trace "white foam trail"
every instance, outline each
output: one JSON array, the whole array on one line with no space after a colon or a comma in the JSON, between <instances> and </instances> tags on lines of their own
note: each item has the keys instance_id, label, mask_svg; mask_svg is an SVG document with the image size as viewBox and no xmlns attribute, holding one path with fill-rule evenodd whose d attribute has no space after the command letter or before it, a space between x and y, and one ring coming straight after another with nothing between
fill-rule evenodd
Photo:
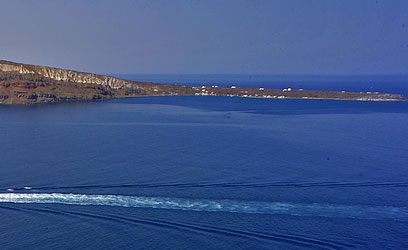
<instances>
[{"instance_id":1,"label":"white foam trail","mask_svg":"<svg viewBox=\"0 0 408 250\"><path fill-rule=\"evenodd\" d=\"M248 213L275 214L279 214L299 216L315 216L345 218L368 219L388 219L404 221L408 221L408 208L404 207L386 207L338 205L320 204L315 203L309 204L296 203L274 202L241 201L227 200L201 200L174 198L150 197L129 196L117 195L97 195L75 194L53 193L0 193L0 202L7 203L48 203L78 205L110 206L129 207L170 209L200 211L225 212Z\"/></svg>"}]
</instances>

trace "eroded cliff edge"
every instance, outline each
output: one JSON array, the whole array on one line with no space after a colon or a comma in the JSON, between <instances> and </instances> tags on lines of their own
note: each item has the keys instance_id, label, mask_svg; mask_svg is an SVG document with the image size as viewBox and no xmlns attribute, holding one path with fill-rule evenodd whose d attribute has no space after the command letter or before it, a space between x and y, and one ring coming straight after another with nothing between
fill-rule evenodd
<instances>
[{"instance_id":1,"label":"eroded cliff edge","mask_svg":"<svg viewBox=\"0 0 408 250\"><path fill-rule=\"evenodd\" d=\"M0 71L7 72L12 72L22 74L37 74L46 78L49 78L53 80L89 84L96 84L104 86L108 86L113 89L118 89L126 87L132 87L129 81L124 80L113 77L94 74L62 69L57 68L15 63L14 62L4 61L0 60Z\"/></svg>"},{"instance_id":2,"label":"eroded cliff edge","mask_svg":"<svg viewBox=\"0 0 408 250\"><path fill-rule=\"evenodd\" d=\"M58 102L76 101L99 100L122 97L143 96L199 95L230 96L268 98L324 99L352 100L369 101L405 101L404 95L373 92L348 92L297 90L286 89L284 90L244 88L235 87L199 86L193 86L170 84L159 84L126 80L113 77L56 68L50 67L22 64L0 60L0 104L28 104Z\"/></svg>"},{"instance_id":3,"label":"eroded cliff edge","mask_svg":"<svg viewBox=\"0 0 408 250\"><path fill-rule=\"evenodd\" d=\"M189 95L193 95L197 92L190 86L163 84L158 84L125 80L114 77L81 72L50 67L22 64L0 60L0 103L5 104L27 104L57 102L99 100L122 97L139 96Z\"/></svg>"}]
</instances>

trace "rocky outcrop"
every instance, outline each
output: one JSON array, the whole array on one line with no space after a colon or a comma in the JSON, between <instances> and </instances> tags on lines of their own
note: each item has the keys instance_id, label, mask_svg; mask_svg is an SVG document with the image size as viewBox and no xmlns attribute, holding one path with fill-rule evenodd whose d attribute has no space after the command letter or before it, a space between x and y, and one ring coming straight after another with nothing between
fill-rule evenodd
<instances>
[{"instance_id":1,"label":"rocky outcrop","mask_svg":"<svg viewBox=\"0 0 408 250\"><path fill-rule=\"evenodd\" d=\"M32 74L30 73L24 74L5 72L0 71L0 104L26 104L59 102L97 100L112 98L115 94L121 94L120 90L114 90L109 87L105 87L101 85L84 83L78 83L59 81L50 79L37 74Z\"/></svg>"},{"instance_id":2,"label":"rocky outcrop","mask_svg":"<svg viewBox=\"0 0 408 250\"><path fill-rule=\"evenodd\" d=\"M81 101L102 100L121 97L138 96L160 96L183 95L194 95L196 91L190 86L166 84L158 84L125 80L113 77L56 68L15 63L6 61L0 61L0 104L27 104Z\"/></svg>"},{"instance_id":3,"label":"rocky outcrop","mask_svg":"<svg viewBox=\"0 0 408 250\"><path fill-rule=\"evenodd\" d=\"M75 71L42 66L31 65L27 64L19 64L11 62L5 61L0 60L0 71L7 72L15 72L21 74L37 74L42 76L48 78L59 81L64 81L68 82L81 83L96 84L104 86L108 86L113 89L128 88L139 88L139 86L131 83L132 82L113 77L94 74Z\"/></svg>"}]
</instances>

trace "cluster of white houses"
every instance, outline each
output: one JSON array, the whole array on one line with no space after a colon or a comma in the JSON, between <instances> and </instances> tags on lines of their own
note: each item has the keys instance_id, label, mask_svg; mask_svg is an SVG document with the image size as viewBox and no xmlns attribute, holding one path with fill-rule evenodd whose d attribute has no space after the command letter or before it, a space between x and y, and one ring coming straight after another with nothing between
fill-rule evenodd
<instances>
[{"instance_id":1,"label":"cluster of white houses","mask_svg":"<svg viewBox=\"0 0 408 250\"><path fill-rule=\"evenodd\" d=\"M206 87L207 86L202 86L201 88L201 92L195 93L195 95L217 95L213 92L209 92ZM218 88L218 86L214 85L210 87L214 88ZM193 87L193 89L198 89L194 87Z\"/></svg>"},{"instance_id":2,"label":"cluster of white houses","mask_svg":"<svg viewBox=\"0 0 408 250\"><path fill-rule=\"evenodd\" d=\"M281 96L277 95L272 95L252 94L252 95L247 92L249 91L243 90L238 94L229 94L226 96L235 97L233 96L244 97L263 98L273 98L282 99L287 97L282 95ZM215 96L218 94L210 90L213 88L218 88L217 84L210 87L204 86L201 86L201 90L199 87L193 87L193 89L200 91L196 93L194 94L196 95L211 96ZM288 87L281 90L284 92L291 92L292 88ZM233 85L229 88L233 89L237 89L237 87ZM258 90L262 91L265 90L262 86ZM303 89L299 89L299 91L303 91Z\"/></svg>"},{"instance_id":3,"label":"cluster of white houses","mask_svg":"<svg viewBox=\"0 0 408 250\"><path fill-rule=\"evenodd\" d=\"M286 97L285 96L281 96L263 95L256 94L252 95L248 94L248 90L244 90L239 93L241 94L230 94L226 96L235 97L233 96L244 97L263 98L277 98L281 99ZM208 90L206 86L201 86L201 90L199 88L195 87L192 88L196 90L200 90L200 91L194 94L197 96L201 95L204 96L216 96L217 94L213 92ZM218 88L218 86L214 85L210 87L213 88ZM238 87L234 86L231 86L231 89L235 89ZM259 88L259 90L264 90L264 88ZM291 91L291 89L289 88L290 90L288 91Z\"/></svg>"}]
</instances>

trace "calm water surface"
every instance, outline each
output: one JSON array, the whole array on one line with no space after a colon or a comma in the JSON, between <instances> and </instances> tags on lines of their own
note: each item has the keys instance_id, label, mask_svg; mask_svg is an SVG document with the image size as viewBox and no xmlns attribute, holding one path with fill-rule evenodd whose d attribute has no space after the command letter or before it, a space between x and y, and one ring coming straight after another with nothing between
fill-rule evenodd
<instances>
[{"instance_id":1,"label":"calm water surface","mask_svg":"<svg viewBox=\"0 0 408 250\"><path fill-rule=\"evenodd\" d=\"M222 97L146 97L91 103L50 105L26 107L0 106L0 243L1 249L67 249L71 248L102 249L300 249L408 249L408 132L408 102L387 103L315 100L278 100Z\"/></svg>"}]
</instances>

